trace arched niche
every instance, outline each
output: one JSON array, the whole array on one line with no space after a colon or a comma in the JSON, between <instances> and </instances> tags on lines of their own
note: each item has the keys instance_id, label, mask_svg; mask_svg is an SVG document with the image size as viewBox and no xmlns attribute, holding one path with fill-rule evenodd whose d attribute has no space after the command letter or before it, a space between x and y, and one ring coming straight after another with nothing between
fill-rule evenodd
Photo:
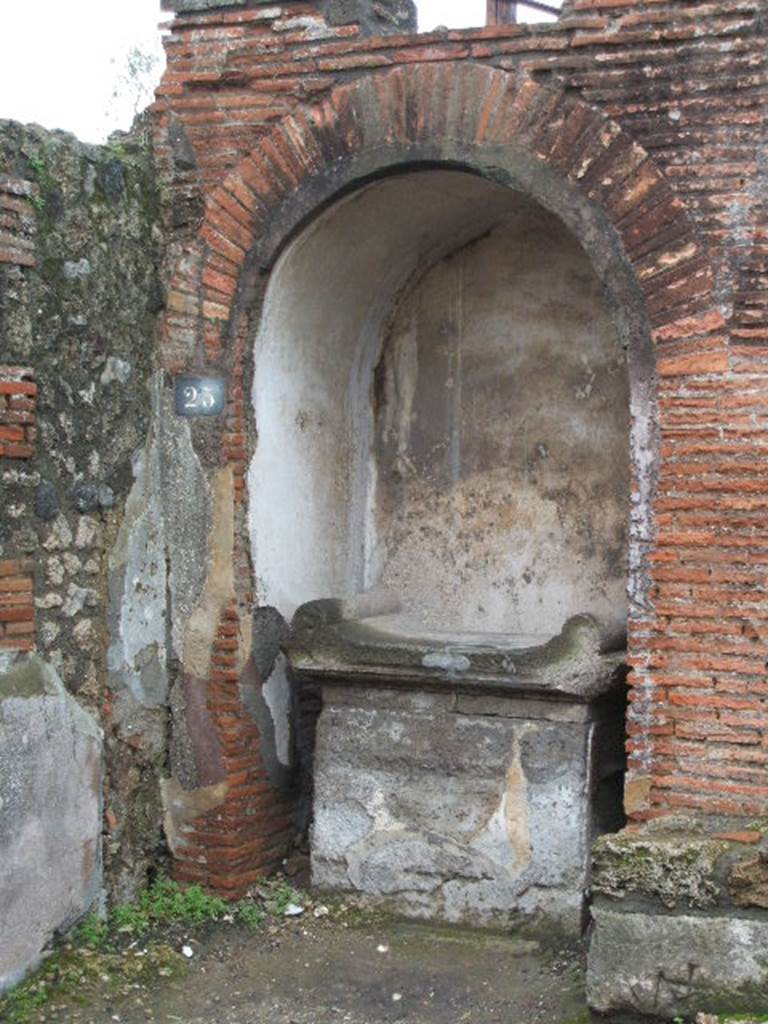
<instances>
[{"instance_id":1,"label":"arched niche","mask_svg":"<svg viewBox=\"0 0 768 1024\"><path fill-rule=\"evenodd\" d=\"M253 401L258 440L249 475L249 520L259 603L275 606L287 616L308 599L353 596L385 588L398 598L402 609L388 621L400 630L552 636L573 613L588 612L598 617L610 644L618 643L625 627L629 504L629 379L625 346L611 316L605 290L583 249L562 221L522 193L460 170L430 168L382 177L343 197L306 225L283 251L270 276L255 347Z\"/></svg>"}]
</instances>

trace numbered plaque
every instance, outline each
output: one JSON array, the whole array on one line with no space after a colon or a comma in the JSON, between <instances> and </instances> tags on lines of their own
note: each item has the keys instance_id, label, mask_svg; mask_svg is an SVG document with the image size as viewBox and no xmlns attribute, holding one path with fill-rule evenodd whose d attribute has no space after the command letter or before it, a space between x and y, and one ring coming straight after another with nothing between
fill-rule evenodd
<instances>
[{"instance_id":1,"label":"numbered plaque","mask_svg":"<svg viewBox=\"0 0 768 1024\"><path fill-rule=\"evenodd\" d=\"M177 414L186 417L207 417L220 415L224 407L224 381L216 378L187 375L175 378L175 409Z\"/></svg>"}]
</instances>

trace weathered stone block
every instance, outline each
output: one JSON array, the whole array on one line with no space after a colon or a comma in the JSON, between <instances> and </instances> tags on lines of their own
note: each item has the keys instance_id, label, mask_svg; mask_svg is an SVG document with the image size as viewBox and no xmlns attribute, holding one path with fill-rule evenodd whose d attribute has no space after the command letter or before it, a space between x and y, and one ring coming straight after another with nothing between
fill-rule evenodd
<instances>
[{"instance_id":1,"label":"weathered stone block","mask_svg":"<svg viewBox=\"0 0 768 1024\"><path fill-rule=\"evenodd\" d=\"M761 856L745 860L733 865L729 878L729 890L734 904L743 907L757 907L768 909L768 866L761 850Z\"/></svg>"},{"instance_id":2,"label":"weathered stone block","mask_svg":"<svg viewBox=\"0 0 768 1024\"><path fill-rule=\"evenodd\" d=\"M2 939L0 943L0 991L16 982L38 962L41 953L54 934L67 928L87 912L99 894L101 879L100 831L101 827L102 733L92 718L67 692L53 668L32 656L0 676L0 904Z\"/></svg>"},{"instance_id":3,"label":"weathered stone block","mask_svg":"<svg viewBox=\"0 0 768 1024\"><path fill-rule=\"evenodd\" d=\"M768 964L765 953L768 943L768 917L760 918L629 913L598 906L593 912L594 921L589 958L587 995L591 1008L600 1013L612 1014L639 1013L669 1019L678 1015L692 1016L699 1012L762 1013L768 1003Z\"/></svg>"},{"instance_id":4,"label":"weathered stone block","mask_svg":"<svg viewBox=\"0 0 768 1024\"><path fill-rule=\"evenodd\" d=\"M721 890L718 868L719 859L729 850L729 844L705 834L682 831L660 835L644 832L602 836L595 844L593 851L594 864L592 888L595 894L616 900L631 900L659 905L669 909L704 909L717 905Z\"/></svg>"},{"instance_id":5,"label":"weathered stone block","mask_svg":"<svg viewBox=\"0 0 768 1024\"><path fill-rule=\"evenodd\" d=\"M385 689L349 688L346 703L336 705L326 693L326 708L319 721L315 767L315 816L312 847L313 882L322 887L356 891L385 899L393 908L408 915L479 925L508 925L519 916L544 917L571 934L581 930L583 892L587 884L588 850L593 828L590 798L596 775L590 756L594 721L553 723L535 718L486 717L482 697L477 698L480 714L471 714L472 697L465 694L459 714L439 694L419 693L417 701ZM354 706L355 695L364 706Z\"/></svg>"}]
</instances>

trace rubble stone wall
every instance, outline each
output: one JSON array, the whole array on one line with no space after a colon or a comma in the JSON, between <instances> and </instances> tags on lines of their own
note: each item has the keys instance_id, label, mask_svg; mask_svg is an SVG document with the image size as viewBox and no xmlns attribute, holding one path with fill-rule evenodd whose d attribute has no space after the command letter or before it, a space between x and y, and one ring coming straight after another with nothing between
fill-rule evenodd
<instances>
[{"instance_id":1,"label":"rubble stone wall","mask_svg":"<svg viewBox=\"0 0 768 1024\"><path fill-rule=\"evenodd\" d=\"M0 613L0 675L33 651L105 733L108 766L105 776L104 860L109 889L116 898L131 896L164 851L159 783L167 755L165 705L157 713L160 742L148 743L147 711L135 697L112 692L108 683L108 560L124 518L126 498L137 471L136 456L145 442L150 413L149 383L157 312L160 307L158 207L146 126L103 147L85 146L65 134L0 121ZM29 716L34 705L43 716L47 703L30 699L23 707ZM6 804L0 810L3 819L13 812Z\"/></svg>"}]
</instances>

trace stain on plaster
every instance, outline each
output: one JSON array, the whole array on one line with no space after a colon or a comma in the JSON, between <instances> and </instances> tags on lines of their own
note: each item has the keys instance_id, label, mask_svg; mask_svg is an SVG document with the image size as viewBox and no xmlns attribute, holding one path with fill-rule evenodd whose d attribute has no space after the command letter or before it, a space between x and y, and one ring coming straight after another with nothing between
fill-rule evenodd
<instances>
[{"instance_id":1,"label":"stain on plaster","mask_svg":"<svg viewBox=\"0 0 768 1024\"><path fill-rule=\"evenodd\" d=\"M189 617L184 635L183 656L183 665L186 671L204 678L209 672L212 647L223 611L235 599L234 570L234 481L232 466L227 466L215 472L212 482L212 519L207 545L207 574L200 599Z\"/></svg>"},{"instance_id":2,"label":"stain on plaster","mask_svg":"<svg viewBox=\"0 0 768 1024\"><path fill-rule=\"evenodd\" d=\"M161 791L164 810L164 827L166 839L172 854L176 855L182 851L186 841L184 835L184 826L221 805L225 801L229 787L226 781L189 791L184 789L175 778L161 780Z\"/></svg>"}]
</instances>

